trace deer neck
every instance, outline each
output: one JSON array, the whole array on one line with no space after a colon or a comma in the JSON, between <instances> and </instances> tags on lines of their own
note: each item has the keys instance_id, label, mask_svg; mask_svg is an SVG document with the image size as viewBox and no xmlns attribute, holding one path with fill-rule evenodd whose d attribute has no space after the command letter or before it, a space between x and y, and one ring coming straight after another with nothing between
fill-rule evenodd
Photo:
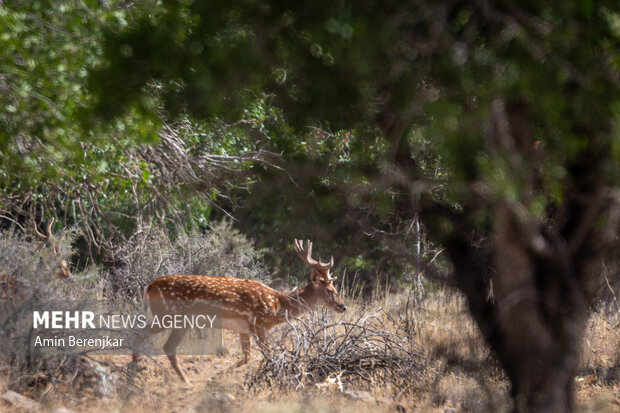
<instances>
[{"instance_id":1,"label":"deer neck","mask_svg":"<svg viewBox=\"0 0 620 413\"><path fill-rule=\"evenodd\" d=\"M300 289L288 293L284 293L280 299L282 312L286 312L295 317L313 309L317 305L313 290L311 283L308 285Z\"/></svg>"}]
</instances>

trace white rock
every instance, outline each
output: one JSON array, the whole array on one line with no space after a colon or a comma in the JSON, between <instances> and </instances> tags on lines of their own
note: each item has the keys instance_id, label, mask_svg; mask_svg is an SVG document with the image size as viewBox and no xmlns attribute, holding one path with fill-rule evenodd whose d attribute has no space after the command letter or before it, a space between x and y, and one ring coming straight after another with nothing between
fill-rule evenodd
<instances>
[{"instance_id":1,"label":"white rock","mask_svg":"<svg viewBox=\"0 0 620 413\"><path fill-rule=\"evenodd\" d=\"M7 390L0 398L12 406L29 410L37 410L41 408L40 403L11 390Z\"/></svg>"},{"instance_id":2,"label":"white rock","mask_svg":"<svg viewBox=\"0 0 620 413\"><path fill-rule=\"evenodd\" d=\"M352 400L362 401L367 402L374 402L375 400L373 396L368 392L366 391L362 391L348 390L343 392L343 395L348 398Z\"/></svg>"}]
</instances>

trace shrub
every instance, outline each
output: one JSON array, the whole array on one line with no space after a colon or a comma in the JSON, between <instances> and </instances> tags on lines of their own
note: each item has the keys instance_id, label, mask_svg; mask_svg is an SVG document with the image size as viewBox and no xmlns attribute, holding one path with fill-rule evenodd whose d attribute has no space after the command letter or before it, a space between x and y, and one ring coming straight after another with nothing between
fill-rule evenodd
<instances>
[{"instance_id":1,"label":"shrub","mask_svg":"<svg viewBox=\"0 0 620 413\"><path fill-rule=\"evenodd\" d=\"M232 226L231 221L223 220L209 225L204 233L194 232L179 232L174 240L170 239L169 235L161 230L155 229L136 233L128 242L116 249L116 256L119 264L111 268L108 275L108 290L106 294L109 298L141 297L143 289L154 279L167 274L199 274L256 279L262 281L269 281L269 272L263 261L263 251L256 249L253 242Z\"/></svg>"},{"instance_id":2,"label":"shrub","mask_svg":"<svg viewBox=\"0 0 620 413\"><path fill-rule=\"evenodd\" d=\"M77 272L71 267L72 275L69 279L59 279L58 275L61 270L61 260L69 261L72 251L71 246L76 234L70 230L64 230L55 234L53 244L43 243L29 233L22 233L11 231L5 231L0 234L0 274L6 274L20 283L20 292L24 293L25 297L41 300L92 299L98 298L100 289L97 285L99 278L99 270L95 267L90 267Z\"/></svg>"}]
</instances>

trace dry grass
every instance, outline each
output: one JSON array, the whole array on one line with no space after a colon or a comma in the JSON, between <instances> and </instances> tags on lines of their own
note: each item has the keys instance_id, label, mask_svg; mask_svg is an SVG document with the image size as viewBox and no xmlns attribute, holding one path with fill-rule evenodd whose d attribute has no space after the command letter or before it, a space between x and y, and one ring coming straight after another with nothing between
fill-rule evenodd
<instances>
[{"instance_id":1,"label":"dry grass","mask_svg":"<svg viewBox=\"0 0 620 413\"><path fill-rule=\"evenodd\" d=\"M399 403L415 402L430 408L434 406L449 406L472 411L503 409L507 405L506 386L503 376L467 313L460 297L455 294L430 296L419 305L415 305L408 295L381 294L369 305L362 305L358 300L348 304L350 310L343 316L321 311L300 320L292 320L272 334L272 345L256 373L250 378L249 387L256 393L267 391L294 392L303 389L318 389L338 392L342 390L368 390L376 397L388 398Z\"/></svg>"},{"instance_id":2,"label":"dry grass","mask_svg":"<svg viewBox=\"0 0 620 413\"><path fill-rule=\"evenodd\" d=\"M266 353L267 358L257 354L250 365L234 368L241 355L236 337L230 332L224 333L224 351L218 356L184 357L183 362L194 387L184 387L173 372L164 356L147 361L143 372L129 369L129 357L100 357L96 363L100 376L99 393L73 393L66 389L48 389L45 395L28 394L43 401L48 411L60 405L84 411L145 412L150 411L205 412L369 412L407 411L428 412L464 411L475 412L510 410L509 384L481 338L459 294L446 293L432 294L415 306L405 294L382 293L367 305L354 297L347 298L348 311L344 316L321 310L280 327L270 335L271 350ZM584 342L582 371L576 380L580 411L607 412L620 410L620 389L618 377L612 375L620 361L619 314L596 314L590 317ZM352 400L349 391L368 391L371 400ZM0 383L0 392L9 383Z\"/></svg>"},{"instance_id":3,"label":"dry grass","mask_svg":"<svg viewBox=\"0 0 620 413\"><path fill-rule=\"evenodd\" d=\"M612 368L620 364L620 313L616 312L608 313L595 313L591 315L587 323L583 348L582 365L583 369L587 371L603 368Z\"/></svg>"}]
</instances>

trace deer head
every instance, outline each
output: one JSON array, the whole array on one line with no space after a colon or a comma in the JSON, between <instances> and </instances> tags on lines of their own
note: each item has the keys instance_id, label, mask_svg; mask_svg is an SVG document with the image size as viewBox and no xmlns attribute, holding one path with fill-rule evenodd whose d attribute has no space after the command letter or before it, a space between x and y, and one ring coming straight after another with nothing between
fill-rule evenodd
<instances>
[{"instance_id":1,"label":"deer head","mask_svg":"<svg viewBox=\"0 0 620 413\"><path fill-rule=\"evenodd\" d=\"M346 311L346 307L334 286L333 282L338 277L333 277L331 273L334 263L333 255L328 263L317 261L312 258L312 244L308 239L304 248L304 242L296 239L294 240L295 250L301 259L312 268L309 285L313 290L317 303L321 304L334 310L341 313Z\"/></svg>"},{"instance_id":2,"label":"deer head","mask_svg":"<svg viewBox=\"0 0 620 413\"><path fill-rule=\"evenodd\" d=\"M51 247L55 257L60 257L60 256L55 238L52 233L51 230L54 221L53 217L49 222L47 226L47 235L42 234L38 229L36 223L34 219L32 220L33 224L33 229L36 236L44 242L47 246ZM67 278L72 276L72 275L66 262L63 258L59 260L60 269L56 276L59 278Z\"/></svg>"}]
</instances>

